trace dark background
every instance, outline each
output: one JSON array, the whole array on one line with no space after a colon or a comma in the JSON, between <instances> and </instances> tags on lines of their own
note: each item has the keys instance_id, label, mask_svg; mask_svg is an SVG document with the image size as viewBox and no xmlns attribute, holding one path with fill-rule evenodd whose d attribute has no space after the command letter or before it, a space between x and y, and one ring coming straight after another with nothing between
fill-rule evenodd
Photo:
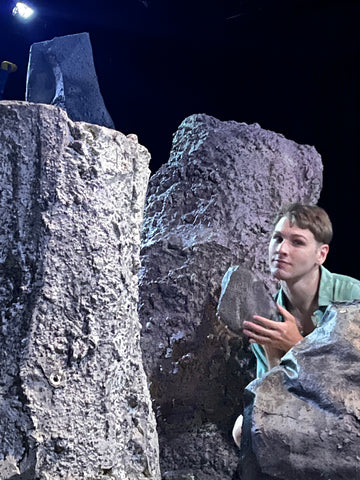
<instances>
[{"instance_id":1,"label":"dark background","mask_svg":"<svg viewBox=\"0 0 360 480\"><path fill-rule=\"evenodd\" d=\"M313 145L322 156L324 167L324 185L319 204L327 210L333 220L335 236L326 266L331 270L360 278L359 175L359 31L360 1L279 0L120 0L116 2L73 0L32 0L38 14L32 22L23 23L11 15L13 1L0 0L0 61L8 60L18 64L18 71L10 76L3 99L24 99L28 52L32 43L68 34L89 32L100 86L107 108L118 130L124 133L136 133L152 155L151 169L154 173L168 158L173 133L184 118L192 113L206 113L220 119L259 124L264 128L283 134L296 142Z\"/></svg>"}]
</instances>

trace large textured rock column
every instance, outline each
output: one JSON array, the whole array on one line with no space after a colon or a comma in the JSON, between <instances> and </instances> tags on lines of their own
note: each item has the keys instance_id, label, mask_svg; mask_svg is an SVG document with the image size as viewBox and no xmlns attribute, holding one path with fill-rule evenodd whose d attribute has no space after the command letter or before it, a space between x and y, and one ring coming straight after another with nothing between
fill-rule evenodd
<instances>
[{"instance_id":1,"label":"large textured rock column","mask_svg":"<svg viewBox=\"0 0 360 480\"><path fill-rule=\"evenodd\" d=\"M149 153L137 141L135 136L126 137L119 132L84 123L73 123L60 108L22 102L0 102L0 211L1 219L0 242L0 303L1 307L0 354L1 375L0 396L0 478L59 479L159 479L157 435L139 347L139 324L137 315L139 252L139 233L148 178Z\"/></svg>"},{"instance_id":2,"label":"large textured rock column","mask_svg":"<svg viewBox=\"0 0 360 480\"><path fill-rule=\"evenodd\" d=\"M231 440L231 428L236 416L242 412L242 393L252 374L250 354L238 339L219 338L215 314L222 278L230 265L238 264L257 272L263 279L267 274L267 249L273 215L281 205L290 201L317 202L322 184L322 168L320 156L313 147L299 145L283 136L263 129L259 126L220 121L205 115L193 115L183 121L175 135L169 161L150 179L145 215L142 260L140 316L144 327L142 338L145 365L151 380L159 427L162 468L164 472L178 470L188 472L189 478L231 480L238 462L238 453ZM167 478L175 478L173 473L167 473Z\"/></svg>"}]
</instances>

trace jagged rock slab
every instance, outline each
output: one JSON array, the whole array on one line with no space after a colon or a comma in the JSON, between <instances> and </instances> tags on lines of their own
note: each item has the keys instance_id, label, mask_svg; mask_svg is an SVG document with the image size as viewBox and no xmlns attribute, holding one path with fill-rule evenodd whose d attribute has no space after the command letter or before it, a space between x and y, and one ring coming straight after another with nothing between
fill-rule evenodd
<instances>
[{"instance_id":1,"label":"jagged rock slab","mask_svg":"<svg viewBox=\"0 0 360 480\"><path fill-rule=\"evenodd\" d=\"M63 108L73 121L82 121L108 127L114 129L114 124L105 106L100 90L94 64L91 44L88 32L60 37L56 37L51 40L32 44L30 49L25 99L30 102L50 104Z\"/></svg>"},{"instance_id":2,"label":"jagged rock slab","mask_svg":"<svg viewBox=\"0 0 360 480\"><path fill-rule=\"evenodd\" d=\"M237 266L231 266L225 274L222 280L220 297L217 308L217 313L219 318L230 331L241 336L244 321L254 321L253 316L254 314L280 322L281 316L279 313L274 299L269 290L269 287L252 272L244 268Z\"/></svg>"},{"instance_id":3,"label":"jagged rock slab","mask_svg":"<svg viewBox=\"0 0 360 480\"><path fill-rule=\"evenodd\" d=\"M320 156L313 147L299 145L281 135L263 129L259 126L220 121L200 113L189 117L183 121L175 135L169 161L150 179L144 219L140 303L139 314L143 325L142 346L145 367L148 374L159 426L162 469L166 472L189 470L201 480L209 479L231 480L238 457L231 436L231 429L237 415L242 412L242 395L245 386L254 375L254 359L240 337L229 338L221 333L216 313L223 276L231 265L238 265L256 273L261 280L268 278L268 244L274 215L283 204L292 201L316 203L322 186L322 166ZM217 443L206 440L213 454L205 453L202 426L212 424L223 440ZM178 438L182 439L182 456L178 455Z\"/></svg>"},{"instance_id":4,"label":"jagged rock slab","mask_svg":"<svg viewBox=\"0 0 360 480\"><path fill-rule=\"evenodd\" d=\"M250 474L247 468L243 469L243 480L261 480L265 478L308 480L324 478L331 480L352 479L360 478L360 380L358 367L360 360L360 300L346 304L337 303L327 311L321 326L294 347L283 359L280 366L273 369L265 377L250 384L248 388L248 406L246 411L251 415L245 415L245 430L251 437L252 453L252 463L257 462L257 475ZM246 455L251 455L249 450L244 454L245 460L244 465L248 465Z\"/></svg>"},{"instance_id":5,"label":"jagged rock slab","mask_svg":"<svg viewBox=\"0 0 360 480\"><path fill-rule=\"evenodd\" d=\"M137 313L140 233L145 193L149 174L149 154L133 135L126 137L118 132L86 123L73 123L62 109L51 106L18 102L0 102L0 215L2 220L0 234L0 304L1 308L0 351L1 380L0 389L0 478L59 479L159 479L158 438L140 351L140 326Z\"/></svg>"}]
</instances>

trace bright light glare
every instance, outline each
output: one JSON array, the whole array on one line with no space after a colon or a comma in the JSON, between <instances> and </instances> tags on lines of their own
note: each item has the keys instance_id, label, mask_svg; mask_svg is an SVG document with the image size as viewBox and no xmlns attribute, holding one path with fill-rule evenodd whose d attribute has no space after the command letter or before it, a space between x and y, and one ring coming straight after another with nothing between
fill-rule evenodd
<instances>
[{"instance_id":1,"label":"bright light glare","mask_svg":"<svg viewBox=\"0 0 360 480\"><path fill-rule=\"evenodd\" d=\"M22 2L17 2L16 5L13 10L13 15L17 15L24 19L28 19L34 14L34 10L29 6L26 4Z\"/></svg>"}]
</instances>

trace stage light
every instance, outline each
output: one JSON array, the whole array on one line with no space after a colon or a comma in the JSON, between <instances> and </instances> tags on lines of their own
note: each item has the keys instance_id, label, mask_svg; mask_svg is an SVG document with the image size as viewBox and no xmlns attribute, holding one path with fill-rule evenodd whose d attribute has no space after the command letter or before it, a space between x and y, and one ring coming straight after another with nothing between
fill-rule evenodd
<instances>
[{"instance_id":1,"label":"stage light","mask_svg":"<svg viewBox=\"0 0 360 480\"><path fill-rule=\"evenodd\" d=\"M30 6L23 2L17 2L12 12L14 16L18 16L25 20L27 20L33 16L35 12L34 13L34 9L30 7Z\"/></svg>"}]
</instances>

